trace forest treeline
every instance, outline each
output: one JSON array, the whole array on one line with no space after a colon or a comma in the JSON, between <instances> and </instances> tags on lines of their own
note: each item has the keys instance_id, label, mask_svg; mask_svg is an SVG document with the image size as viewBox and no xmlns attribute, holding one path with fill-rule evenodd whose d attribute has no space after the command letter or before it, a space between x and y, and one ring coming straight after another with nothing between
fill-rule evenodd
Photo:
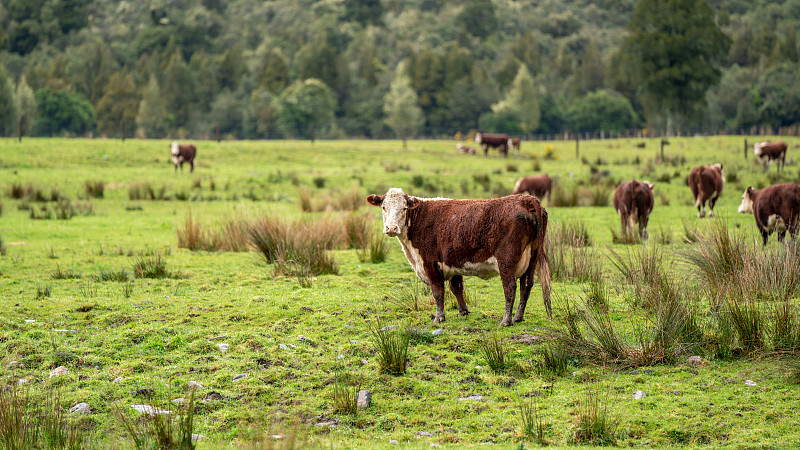
<instances>
[{"instance_id":1,"label":"forest treeline","mask_svg":"<svg viewBox=\"0 0 800 450\"><path fill-rule=\"evenodd\" d=\"M212 138L216 136L241 138L442 137L478 130L519 134L616 131L638 128L740 131L757 127L775 129L800 123L800 67L795 31L800 23L800 0L317 0L143 0L3 0L0 6L0 135L81 135Z\"/></svg>"}]
</instances>

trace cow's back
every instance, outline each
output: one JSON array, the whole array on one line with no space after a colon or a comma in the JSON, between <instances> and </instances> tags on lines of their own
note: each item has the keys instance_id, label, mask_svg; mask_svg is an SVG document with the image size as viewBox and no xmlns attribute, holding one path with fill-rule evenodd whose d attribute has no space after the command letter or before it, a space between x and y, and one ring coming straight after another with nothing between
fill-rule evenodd
<instances>
[{"instance_id":1,"label":"cow's back","mask_svg":"<svg viewBox=\"0 0 800 450\"><path fill-rule=\"evenodd\" d=\"M539 175L534 175L520 178L514 187L513 194L529 193L538 197L543 197L552 190L552 179L546 174L541 174Z\"/></svg>"},{"instance_id":2,"label":"cow's back","mask_svg":"<svg viewBox=\"0 0 800 450\"><path fill-rule=\"evenodd\" d=\"M634 180L621 183L616 189L613 200L613 204L616 211L622 216L627 216L635 211L639 217L644 216L649 216L654 204L654 200L652 190L644 183Z\"/></svg>"},{"instance_id":3,"label":"cow's back","mask_svg":"<svg viewBox=\"0 0 800 450\"><path fill-rule=\"evenodd\" d=\"M191 161L195 158L197 151L196 147L192 144L184 144L179 146L180 154L187 162Z\"/></svg>"},{"instance_id":4,"label":"cow's back","mask_svg":"<svg viewBox=\"0 0 800 450\"><path fill-rule=\"evenodd\" d=\"M761 190L755 200L753 206L753 211L758 225L762 228L766 228L769 222L770 216L776 215L782 218L786 224L796 223L800 214L800 185L793 183L784 183L770 186Z\"/></svg>"},{"instance_id":5,"label":"cow's back","mask_svg":"<svg viewBox=\"0 0 800 450\"><path fill-rule=\"evenodd\" d=\"M716 197L721 194L723 187L722 174L717 170L708 166L700 166L694 168L690 173L688 182L696 200L699 198L705 201L712 197Z\"/></svg>"}]
</instances>

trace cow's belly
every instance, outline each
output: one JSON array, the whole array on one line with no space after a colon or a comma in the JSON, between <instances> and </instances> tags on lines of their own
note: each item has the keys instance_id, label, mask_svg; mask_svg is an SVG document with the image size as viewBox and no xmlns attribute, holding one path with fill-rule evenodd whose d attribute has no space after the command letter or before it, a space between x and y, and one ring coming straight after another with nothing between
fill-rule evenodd
<instances>
[{"instance_id":1,"label":"cow's belly","mask_svg":"<svg viewBox=\"0 0 800 450\"><path fill-rule=\"evenodd\" d=\"M499 269L497 259L493 256L482 262L468 262L458 267L450 266L441 262L437 264L445 279L450 279L457 275L468 276L476 276L483 279L491 278L499 274Z\"/></svg>"}]
</instances>

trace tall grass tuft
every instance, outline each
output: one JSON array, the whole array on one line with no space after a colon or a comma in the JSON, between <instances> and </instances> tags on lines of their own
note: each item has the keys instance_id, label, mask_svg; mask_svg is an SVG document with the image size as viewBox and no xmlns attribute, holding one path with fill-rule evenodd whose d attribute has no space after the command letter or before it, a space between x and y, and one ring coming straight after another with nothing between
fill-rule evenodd
<instances>
[{"instance_id":1,"label":"tall grass tuft","mask_svg":"<svg viewBox=\"0 0 800 450\"><path fill-rule=\"evenodd\" d=\"M638 232L637 227L630 227L623 231L621 230L617 232L616 228L611 227L610 229L612 236L612 242L616 244L635 245L642 243L644 241L642 237Z\"/></svg>"},{"instance_id":2,"label":"tall grass tuft","mask_svg":"<svg viewBox=\"0 0 800 450\"><path fill-rule=\"evenodd\" d=\"M7 251L3 237L0 234L0 256L2 256L6 255Z\"/></svg>"},{"instance_id":3,"label":"tall grass tuft","mask_svg":"<svg viewBox=\"0 0 800 450\"><path fill-rule=\"evenodd\" d=\"M416 276L409 284L403 283L388 299L389 303L394 304L399 310L418 311L425 307L424 300L432 295L429 287L421 282Z\"/></svg>"},{"instance_id":4,"label":"tall grass tuft","mask_svg":"<svg viewBox=\"0 0 800 450\"><path fill-rule=\"evenodd\" d=\"M48 285L37 285L36 288L36 292L35 299L40 300L38 299L49 298L52 294L52 288Z\"/></svg>"},{"instance_id":5,"label":"tall grass tuft","mask_svg":"<svg viewBox=\"0 0 800 450\"><path fill-rule=\"evenodd\" d=\"M746 351L753 351L763 348L765 327L765 319L763 313L756 302L751 300L741 300L729 298L726 302L731 321L737 333L739 342Z\"/></svg>"},{"instance_id":6,"label":"tall grass tuft","mask_svg":"<svg viewBox=\"0 0 800 450\"><path fill-rule=\"evenodd\" d=\"M194 423L195 407L194 390L190 390L187 401L179 405L171 405L179 410L176 415L152 402L148 405L152 413L141 413L137 418L132 418L118 407L112 408L114 415L127 435L131 438L137 450L158 448L159 449L180 449L191 450L195 449Z\"/></svg>"},{"instance_id":7,"label":"tall grass tuft","mask_svg":"<svg viewBox=\"0 0 800 450\"><path fill-rule=\"evenodd\" d=\"M744 267L746 247L743 235L739 233L730 233L726 222L722 218L712 222L707 232L698 234L698 240L694 245L683 252L684 259L697 270L701 279L711 292L724 294L736 283L736 279Z\"/></svg>"},{"instance_id":8,"label":"tall grass tuft","mask_svg":"<svg viewBox=\"0 0 800 450\"><path fill-rule=\"evenodd\" d=\"M87 196L91 198L103 198L104 194L105 182L98 180L94 181L85 181L84 185Z\"/></svg>"},{"instance_id":9,"label":"tall grass tuft","mask_svg":"<svg viewBox=\"0 0 800 450\"><path fill-rule=\"evenodd\" d=\"M541 346L538 352L538 359L535 364L536 371L542 377L547 379L565 376L569 371L570 360L571 356L568 347L563 341L553 340Z\"/></svg>"},{"instance_id":10,"label":"tall grass tuft","mask_svg":"<svg viewBox=\"0 0 800 450\"><path fill-rule=\"evenodd\" d=\"M31 397L28 390L16 384L4 384L0 389L0 444L4 449L17 450L36 448L61 449L81 449L86 444L80 423L71 423L65 415L61 402L61 394L57 391L49 390L41 402Z\"/></svg>"},{"instance_id":11,"label":"tall grass tuft","mask_svg":"<svg viewBox=\"0 0 800 450\"><path fill-rule=\"evenodd\" d=\"M580 399L576 408L576 429L573 436L573 442L578 443L596 445L614 445L616 441L615 434L615 428L617 425L617 420L610 415L607 395L604 401L601 401L599 393L588 389L584 397Z\"/></svg>"},{"instance_id":12,"label":"tall grass tuft","mask_svg":"<svg viewBox=\"0 0 800 450\"><path fill-rule=\"evenodd\" d=\"M352 212L344 216L343 222L346 238L348 248L354 249L363 250L368 246L372 233L373 225L370 214Z\"/></svg>"},{"instance_id":13,"label":"tall grass tuft","mask_svg":"<svg viewBox=\"0 0 800 450\"><path fill-rule=\"evenodd\" d=\"M773 349L777 351L793 351L800 347L800 327L798 327L798 315L796 309L787 299L774 307L772 320L771 339Z\"/></svg>"},{"instance_id":14,"label":"tall grass tuft","mask_svg":"<svg viewBox=\"0 0 800 450\"><path fill-rule=\"evenodd\" d=\"M250 225L247 219L242 217L238 217L229 220L222 225L220 229L212 232L210 247L214 250L220 251L241 252L247 251L248 247L248 230Z\"/></svg>"},{"instance_id":15,"label":"tall grass tuft","mask_svg":"<svg viewBox=\"0 0 800 450\"><path fill-rule=\"evenodd\" d=\"M612 190L612 188L606 184L600 184L589 189L588 202L588 206L603 207L609 205L609 200Z\"/></svg>"},{"instance_id":16,"label":"tall grass tuft","mask_svg":"<svg viewBox=\"0 0 800 450\"><path fill-rule=\"evenodd\" d=\"M403 375L406 371L408 360L408 351L411 335L409 330L384 326L382 321L378 320L375 324L370 324L370 332L372 336L373 344L373 348L378 358L379 372L394 375Z\"/></svg>"},{"instance_id":17,"label":"tall grass tuft","mask_svg":"<svg viewBox=\"0 0 800 450\"><path fill-rule=\"evenodd\" d=\"M184 221L183 226L179 225L176 229L178 244L178 248L185 248L192 251L205 250L210 250L212 247L208 233L202 225L195 220L190 210Z\"/></svg>"},{"instance_id":18,"label":"tall grass tuft","mask_svg":"<svg viewBox=\"0 0 800 450\"><path fill-rule=\"evenodd\" d=\"M327 251L338 245L342 240L342 229L339 223L330 219L323 219L316 222L304 221L289 223L273 217L265 217L252 223L248 230L248 236L251 246L263 256L267 263L275 265L274 269L276 274L295 276L315 276L325 274L338 274L338 266Z\"/></svg>"},{"instance_id":19,"label":"tall grass tuft","mask_svg":"<svg viewBox=\"0 0 800 450\"><path fill-rule=\"evenodd\" d=\"M579 191L577 187L572 187L572 189L568 190L558 184L552 191L550 195L550 205L558 207L573 207L578 206L579 200Z\"/></svg>"},{"instance_id":20,"label":"tall grass tuft","mask_svg":"<svg viewBox=\"0 0 800 450\"><path fill-rule=\"evenodd\" d=\"M483 340L479 342L479 348L481 353L490 369L496 373L504 373L509 364L509 352L507 347L496 333L494 333L487 336Z\"/></svg>"},{"instance_id":21,"label":"tall grass tuft","mask_svg":"<svg viewBox=\"0 0 800 450\"><path fill-rule=\"evenodd\" d=\"M358 411L357 400L358 402L358 394L360 390L360 385L352 381L349 377L342 373L335 374L331 399L333 406L333 412L342 414L355 415Z\"/></svg>"},{"instance_id":22,"label":"tall grass tuft","mask_svg":"<svg viewBox=\"0 0 800 450\"><path fill-rule=\"evenodd\" d=\"M151 255L142 255L133 263L133 273L135 278L161 279L166 278L178 277L178 274L174 273L167 269L166 264L166 260L159 252Z\"/></svg>"},{"instance_id":23,"label":"tall grass tuft","mask_svg":"<svg viewBox=\"0 0 800 450\"><path fill-rule=\"evenodd\" d=\"M545 422L539 413L538 405L532 400L525 401L521 397L518 402L518 406L520 413L521 433L524 438L534 441L543 446L547 444L544 434L546 426Z\"/></svg>"}]
</instances>

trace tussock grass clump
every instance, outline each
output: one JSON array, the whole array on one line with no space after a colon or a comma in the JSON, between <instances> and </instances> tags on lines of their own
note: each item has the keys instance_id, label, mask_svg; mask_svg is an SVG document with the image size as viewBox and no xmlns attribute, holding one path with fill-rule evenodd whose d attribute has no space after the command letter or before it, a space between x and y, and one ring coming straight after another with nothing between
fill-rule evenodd
<instances>
[{"instance_id":1,"label":"tussock grass clump","mask_svg":"<svg viewBox=\"0 0 800 450\"><path fill-rule=\"evenodd\" d=\"M138 182L130 185L128 194L129 200L166 200L166 186L164 185L157 189L152 186L149 182Z\"/></svg>"},{"instance_id":2,"label":"tussock grass clump","mask_svg":"<svg viewBox=\"0 0 800 450\"><path fill-rule=\"evenodd\" d=\"M38 299L49 298L52 294L52 288L48 285L38 285L37 284L36 289L35 299L40 300Z\"/></svg>"},{"instance_id":3,"label":"tussock grass clump","mask_svg":"<svg viewBox=\"0 0 800 450\"><path fill-rule=\"evenodd\" d=\"M560 185L556 185L553 189L550 195L549 204L556 207L576 207L579 203L579 190L577 186L573 187L568 190Z\"/></svg>"},{"instance_id":4,"label":"tussock grass clump","mask_svg":"<svg viewBox=\"0 0 800 450\"><path fill-rule=\"evenodd\" d=\"M166 278L179 278L179 274L171 272L166 266L166 259L159 253L151 255L145 255L139 256L133 265L133 273L135 278L161 279Z\"/></svg>"},{"instance_id":5,"label":"tussock grass clump","mask_svg":"<svg viewBox=\"0 0 800 450\"><path fill-rule=\"evenodd\" d=\"M615 429L618 424L618 420L610 415L609 404L607 396L602 402L598 392L588 389L584 397L578 401L576 408L576 428L573 435L573 442L594 445L614 445L616 441L615 434Z\"/></svg>"},{"instance_id":6,"label":"tussock grass clump","mask_svg":"<svg viewBox=\"0 0 800 450\"><path fill-rule=\"evenodd\" d=\"M483 356L491 370L496 373L504 373L509 364L509 352L507 347L497 333L494 333L487 336L481 341L479 343L479 349L482 356Z\"/></svg>"},{"instance_id":7,"label":"tussock grass clump","mask_svg":"<svg viewBox=\"0 0 800 450\"><path fill-rule=\"evenodd\" d=\"M183 227L179 225L176 229L178 244L178 248L185 248L192 251L205 250L210 250L212 247L208 233L205 229L205 227L195 220L190 210L184 221Z\"/></svg>"},{"instance_id":8,"label":"tussock grass clump","mask_svg":"<svg viewBox=\"0 0 800 450\"><path fill-rule=\"evenodd\" d=\"M601 207L608 206L612 190L612 187L605 184L600 184L593 187L588 190L588 195L586 196L587 202L586 201L587 206L592 206Z\"/></svg>"},{"instance_id":9,"label":"tussock grass clump","mask_svg":"<svg viewBox=\"0 0 800 450\"><path fill-rule=\"evenodd\" d=\"M544 420L540 415L538 405L532 400L527 400L520 399L518 402L518 407L520 411L520 415L521 435L526 439L534 441L540 445L546 445L547 443L544 434L546 428L546 424Z\"/></svg>"},{"instance_id":10,"label":"tussock grass clump","mask_svg":"<svg viewBox=\"0 0 800 450\"><path fill-rule=\"evenodd\" d=\"M348 248L355 249L364 249L368 246L373 228L372 220L370 215L365 213L359 214L352 212L344 216L343 223Z\"/></svg>"},{"instance_id":11,"label":"tussock grass clump","mask_svg":"<svg viewBox=\"0 0 800 450\"><path fill-rule=\"evenodd\" d=\"M575 220L570 220L562 222L556 222L552 230L547 236L553 236L555 244L563 246L580 247L587 247L592 245L592 239L587 229L586 223L582 220L579 219Z\"/></svg>"},{"instance_id":12,"label":"tussock grass clump","mask_svg":"<svg viewBox=\"0 0 800 450\"><path fill-rule=\"evenodd\" d=\"M357 402L360 389L360 384L356 383L349 377L341 373L335 375L331 396L331 400L333 408L333 412L342 414L353 415L357 414L358 410Z\"/></svg>"},{"instance_id":13,"label":"tussock grass clump","mask_svg":"<svg viewBox=\"0 0 800 450\"><path fill-rule=\"evenodd\" d=\"M51 272L51 278L55 280L72 279L79 279L82 275L69 269L62 270L59 265L55 270Z\"/></svg>"},{"instance_id":14,"label":"tussock grass clump","mask_svg":"<svg viewBox=\"0 0 800 450\"><path fill-rule=\"evenodd\" d=\"M570 360L571 356L568 348L563 342L555 340L547 343L540 347L539 351L537 352L538 356L534 366L538 374L544 378L548 379L556 377L566 376L569 372Z\"/></svg>"},{"instance_id":15,"label":"tussock grass clump","mask_svg":"<svg viewBox=\"0 0 800 450\"><path fill-rule=\"evenodd\" d=\"M621 231L617 232L616 228L611 227L610 230L612 234L612 242L616 244L636 245L641 244L644 240L635 227L628 227L625 231Z\"/></svg>"},{"instance_id":16,"label":"tussock grass clump","mask_svg":"<svg viewBox=\"0 0 800 450\"><path fill-rule=\"evenodd\" d=\"M424 306L426 298L430 304L430 297L432 293L429 286L423 283L415 276L411 282L404 282L387 300L401 310L420 311Z\"/></svg>"},{"instance_id":17,"label":"tussock grass clump","mask_svg":"<svg viewBox=\"0 0 800 450\"><path fill-rule=\"evenodd\" d=\"M242 252L247 251L248 247L248 228L250 225L247 219L242 217L238 217L227 221L223 224L219 230L212 232L211 247L215 250L219 251Z\"/></svg>"},{"instance_id":18,"label":"tussock grass clump","mask_svg":"<svg viewBox=\"0 0 800 450\"><path fill-rule=\"evenodd\" d=\"M126 282L129 280L129 274L126 270L122 269L117 270L109 269L101 269L91 277L96 281L103 281Z\"/></svg>"},{"instance_id":19,"label":"tussock grass clump","mask_svg":"<svg viewBox=\"0 0 800 450\"><path fill-rule=\"evenodd\" d=\"M383 321L378 321L370 326L370 331L373 342L373 349L378 359L378 363L380 372L392 375L403 375L406 371L408 360L408 351L411 334L408 330L400 328L384 326Z\"/></svg>"},{"instance_id":20,"label":"tussock grass clump","mask_svg":"<svg viewBox=\"0 0 800 450\"><path fill-rule=\"evenodd\" d=\"M195 407L194 390L190 390L187 400L180 405L171 404L167 407L151 402L145 406L149 406L150 413L139 413L134 419L119 406L112 408L115 417L125 432L131 439L137 449L148 449L152 448L167 449L177 449L194 450L195 442L193 438ZM174 411L169 411L168 407L178 410L176 415Z\"/></svg>"},{"instance_id":21,"label":"tussock grass clump","mask_svg":"<svg viewBox=\"0 0 800 450\"><path fill-rule=\"evenodd\" d=\"M93 198L103 198L105 185L104 181L85 181L84 185L85 191L88 197Z\"/></svg>"},{"instance_id":22,"label":"tussock grass clump","mask_svg":"<svg viewBox=\"0 0 800 450\"><path fill-rule=\"evenodd\" d=\"M367 248L363 250L357 250L357 254L360 261L363 262L369 261L374 264L383 263L386 259L389 249L388 241L379 233L373 232L369 241L369 244Z\"/></svg>"},{"instance_id":23,"label":"tussock grass clump","mask_svg":"<svg viewBox=\"0 0 800 450\"><path fill-rule=\"evenodd\" d=\"M571 247L563 243L557 244L558 235L547 234L545 241L545 248L552 280L567 281L586 282L598 276L597 272L601 268L595 262L598 256L598 251L590 247ZM573 241L573 243L580 243L582 238L566 238Z\"/></svg>"},{"instance_id":24,"label":"tussock grass clump","mask_svg":"<svg viewBox=\"0 0 800 450\"><path fill-rule=\"evenodd\" d=\"M0 234L0 256L2 256L6 255L7 251L3 237Z\"/></svg>"},{"instance_id":25,"label":"tussock grass clump","mask_svg":"<svg viewBox=\"0 0 800 450\"><path fill-rule=\"evenodd\" d=\"M330 219L323 219L316 222L306 221L299 221L290 223L274 217L265 217L250 224L248 231L248 236L251 246L263 256L268 264L274 264L275 273L296 276L313 276L325 274L338 274L338 267L335 261L327 252L342 241L342 229L339 223Z\"/></svg>"},{"instance_id":26,"label":"tussock grass clump","mask_svg":"<svg viewBox=\"0 0 800 450\"><path fill-rule=\"evenodd\" d=\"M59 391L50 390L45 394L43 399L32 398L28 389L15 384L4 384L0 389L0 444L3 448L17 450L37 448L60 449L79 449L84 448L85 441L82 430L80 422L70 423L61 404L61 396Z\"/></svg>"}]
</instances>

